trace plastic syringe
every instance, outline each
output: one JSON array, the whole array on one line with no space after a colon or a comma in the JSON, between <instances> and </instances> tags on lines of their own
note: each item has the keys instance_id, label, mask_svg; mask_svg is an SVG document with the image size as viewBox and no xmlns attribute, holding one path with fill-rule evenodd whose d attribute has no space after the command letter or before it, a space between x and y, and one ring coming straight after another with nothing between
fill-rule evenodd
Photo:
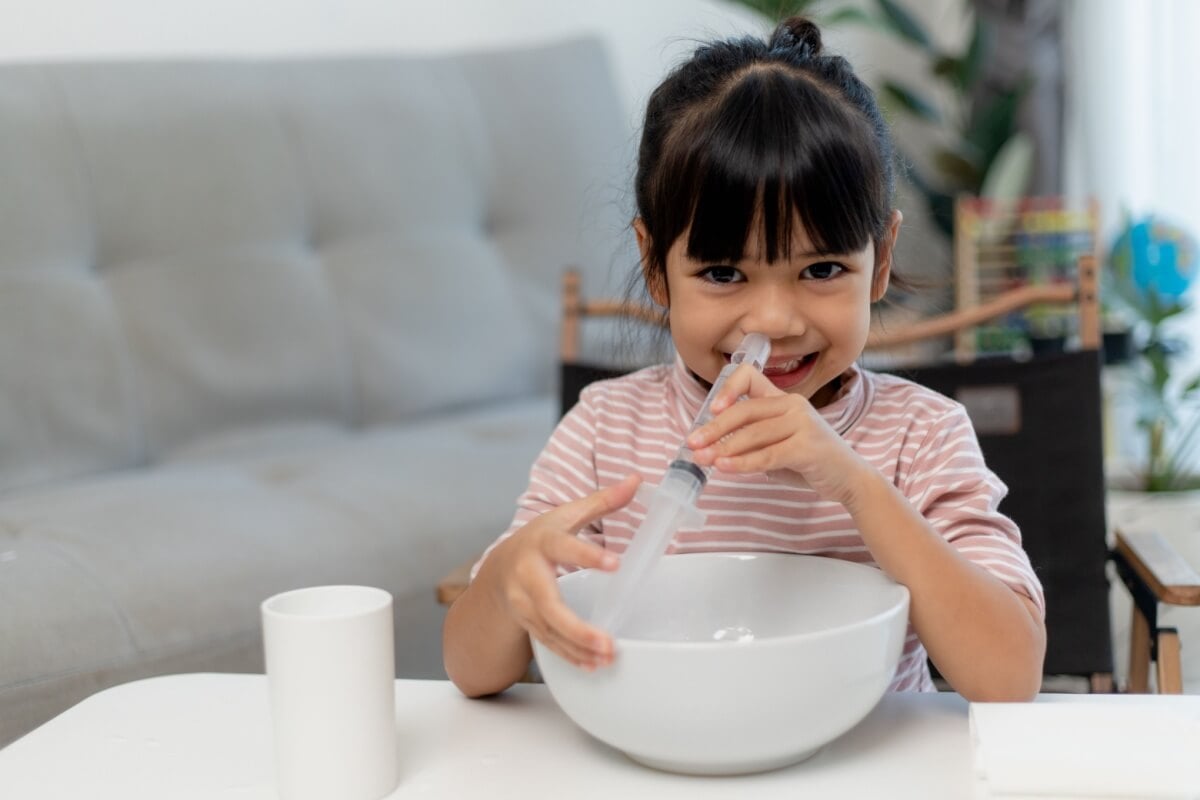
<instances>
[{"instance_id":1,"label":"plastic syringe","mask_svg":"<svg viewBox=\"0 0 1200 800\"><path fill-rule=\"evenodd\" d=\"M637 501L647 509L646 516L622 556L620 566L597 595L591 617L592 623L614 635L619 634L631 609L635 607L645 581L679 529L696 529L703 525L706 516L696 508L696 501L707 481L711 468L698 466L685 440L669 465L662 481L657 487L651 488L643 484L638 490ZM761 372L769 356L770 340L762 334L752 333L745 336L727 364L718 375L691 426L689 434L712 419L710 405L730 375L743 363L750 363Z\"/></svg>"}]
</instances>

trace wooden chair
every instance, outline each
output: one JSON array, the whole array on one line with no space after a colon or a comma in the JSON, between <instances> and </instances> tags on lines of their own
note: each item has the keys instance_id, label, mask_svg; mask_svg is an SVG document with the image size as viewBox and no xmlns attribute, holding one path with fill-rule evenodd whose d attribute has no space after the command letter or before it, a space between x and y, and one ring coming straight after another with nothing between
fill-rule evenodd
<instances>
[{"instance_id":1,"label":"wooden chair","mask_svg":"<svg viewBox=\"0 0 1200 800\"><path fill-rule=\"evenodd\" d=\"M1151 661L1155 664L1157 692L1182 694L1181 645L1177 628L1158 626L1158 608L1160 604L1187 606L1200 606L1200 573L1189 563L1157 532L1117 532L1112 557L1118 573L1133 599L1129 670L1126 691L1140 693L1149 691L1149 673Z\"/></svg>"},{"instance_id":2,"label":"wooden chair","mask_svg":"<svg viewBox=\"0 0 1200 800\"><path fill-rule=\"evenodd\" d=\"M1076 283L1027 286L1008 291L981 304L890 331L877 331L871 335L867 349L877 353L929 338L947 336L1035 303L1066 305L1077 315L1078 345L1073 351L1025 360L1009 357L991 357L888 369L962 401L970 414L987 462L1011 490L1000 508L1022 528L1025 546L1046 590L1048 642L1045 670L1047 676L1077 676L1089 691L1112 691L1112 648L1109 618L1103 459L1101 446L1100 335L1095 259L1089 254L1080 258ZM589 382L626 373L630 368L587 363L579 359L580 326L585 317L628 316L650 324L663 324L660 310L608 300L584 301L580 296L578 275L569 272L564 276L561 351L561 408L565 414ZM1115 558L1138 564L1133 573L1146 575L1147 585L1163 587L1162 602L1178 602L1182 572L1161 572L1168 559L1125 548ZM1163 691L1178 685L1179 654L1168 633L1153 638L1135 633L1138 658L1158 660ZM437 586L438 601L449 605L466 587L470 562L445 577ZM1153 610L1141 612L1153 630ZM1144 690L1144 682L1130 681L1132 691Z\"/></svg>"}]
</instances>

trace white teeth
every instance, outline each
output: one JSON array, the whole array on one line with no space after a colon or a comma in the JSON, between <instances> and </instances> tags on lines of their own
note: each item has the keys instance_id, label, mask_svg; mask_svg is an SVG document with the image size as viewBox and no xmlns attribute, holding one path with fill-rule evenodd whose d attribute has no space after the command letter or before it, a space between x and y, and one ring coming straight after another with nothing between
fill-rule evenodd
<instances>
[{"instance_id":1,"label":"white teeth","mask_svg":"<svg viewBox=\"0 0 1200 800\"><path fill-rule=\"evenodd\" d=\"M780 374L790 372L799 368L801 361L800 359L794 359L789 361L767 367L763 370L765 374Z\"/></svg>"}]
</instances>

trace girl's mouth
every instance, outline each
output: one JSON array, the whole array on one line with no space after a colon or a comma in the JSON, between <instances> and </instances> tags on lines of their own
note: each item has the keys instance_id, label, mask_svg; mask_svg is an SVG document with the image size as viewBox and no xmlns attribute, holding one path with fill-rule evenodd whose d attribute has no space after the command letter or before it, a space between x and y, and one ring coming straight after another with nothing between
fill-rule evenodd
<instances>
[{"instance_id":1,"label":"girl's mouth","mask_svg":"<svg viewBox=\"0 0 1200 800\"><path fill-rule=\"evenodd\" d=\"M762 373L779 389L787 389L800 383L809 375L817 358L817 353L813 352L801 357L782 359L770 358Z\"/></svg>"},{"instance_id":2,"label":"girl's mouth","mask_svg":"<svg viewBox=\"0 0 1200 800\"><path fill-rule=\"evenodd\" d=\"M818 354L814 352L803 356L786 358L780 358L772 357L763 370L763 375L769 379L777 388L785 390L800 383L808 377L817 359ZM726 362L730 357L726 355Z\"/></svg>"}]
</instances>

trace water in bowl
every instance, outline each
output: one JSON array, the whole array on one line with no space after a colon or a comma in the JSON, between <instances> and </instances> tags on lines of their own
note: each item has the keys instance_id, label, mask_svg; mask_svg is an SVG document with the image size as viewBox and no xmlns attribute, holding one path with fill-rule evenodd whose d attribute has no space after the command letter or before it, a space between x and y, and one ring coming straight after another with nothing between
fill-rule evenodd
<instances>
[{"instance_id":1,"label":"water in bowl","mask_svg":"<svg viewBox=\"0 0 1200 800\"><path fill-rule=\"evenodd\" d=\"M737 625L719 628L713 633L712 638L714 641L736 643L753 641L755 638L754 632L748 627Z\"/></svg>"}]
</instances>

